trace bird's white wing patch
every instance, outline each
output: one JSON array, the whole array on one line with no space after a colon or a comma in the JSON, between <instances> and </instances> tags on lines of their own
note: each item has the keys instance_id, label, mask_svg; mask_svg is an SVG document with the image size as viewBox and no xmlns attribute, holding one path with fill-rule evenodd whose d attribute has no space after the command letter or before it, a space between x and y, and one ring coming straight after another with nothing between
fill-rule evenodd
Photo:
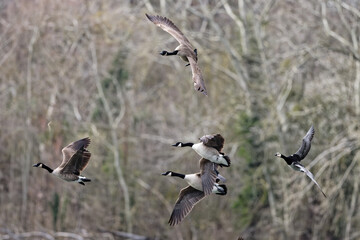
<instances>
[{"instance_id":1,"label":"bird's white wing patch","mask_svg":"<svg viewBox=\"0 0 360 240\"><path fill-rule=\"evenodd\" d=\"M304 172L317 186L321 191L324 196L327 197L325 193L324 193L319 185L314 178L313 174L303 166L299 164L295 164L295 166L299 168L301 172Z\"/></svg>"}]
</instances>

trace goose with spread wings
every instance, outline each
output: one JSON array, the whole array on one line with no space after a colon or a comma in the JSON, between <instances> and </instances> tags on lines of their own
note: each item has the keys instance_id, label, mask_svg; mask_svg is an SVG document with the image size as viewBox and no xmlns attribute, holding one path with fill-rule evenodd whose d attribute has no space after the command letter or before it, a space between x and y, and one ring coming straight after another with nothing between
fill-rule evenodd
<instances>
[{"instance_id":1,"label":"goose with spread wings","mask_svg":"<svg viewBox=\"0 0 360 240\"><path fill-rule=\"evenodd\" d=\"M52 169L43 163L39 162L39 163L33 165L33 167L38 167L46 169L50 173L66 181L73 182L77 182L82 185L86 184L83 182L90 182L91 180L85 177L80 175L80 172L85 169L91 157L91 153L86 149L90 143L90 138L84 138L77 141L70 143L69 145L62 149L63 159L61 164L56 169Z\"/></svg>"},{"instance_id":2,"label":"goose with spread wings","mask_svg":"<svg viewBox=\"0 0 360 240\"><path fill-rule=\"evenodd\" d=\"M223 153L221 152L224 145L224 141L225 141L221 134L212 134L210 135L204 135L203 137L199 138L200 142L199 143L195 143L189 142L188 143L178 142L172 145L172 146L177 147L190 147L196 151L200 156L213 162L220 165L222 167L229 167L231 163L231 161L229 157Z\"/></svg>"},{"instance_id":3,"label":"goose with spread wings","mask_svg":"<svg viewBox=\"0 0 360 240\"><path fill-rule=\"evenodd\" d=\"M299 148L297 152L289 156L286 156L278 152L274 155L285 160L288 165L289 166L293 169L297 171L304 172L318 187L324 196L326 197L326 194L324 193L319 185L314 178L313 174L303 166L300 162L300 161L304 159L310 150L311 146L311 142L314 136L315 132L314 128L315 127L311 126L307 133L303 138L301 147Z\"/></svg>"},{"instance_id":4,"label":"goose with spread wings","mask_svg":"<svg viewBox=\"0 0 360 240\"><path fill-rule=\"evenodd\" d=\"M178 177L183 179L190 185L185 188L181 190L168 223L172 226L177 224L181 222L190 212L195 205L206 196L212 193L220 195L227 195L227 190L226 185L222 184L218 184L218 182L226 180L217 172L217 165L203 158L201 158L199 162L200 166L200 172L192 174L185 174L177 173L172 171L168 171L162 174L165 176Z\"/></svg>"},{"instance_id":5,"label":"goose with spread wings","mask_svg":"<svg viewBox=\"0 0 360 240\"><path fill-rule=\"evenodd\" d=\"M153 16L145 14L148 19L156 25L171 35L178 41L180 45L176 47L174 51L172 52L165 51L165 50L160 53L162 56L166 56L177 55L184 61L189 62L186 66L190 65L192 72L192 77L194 84L195 90L199 91L207 96L207 92L202 74L197 62L198 61L197 52L197 48L196 50L185 36L176 26L172 21L165 17L159 16Z\"/></svg>"}]
</instances>

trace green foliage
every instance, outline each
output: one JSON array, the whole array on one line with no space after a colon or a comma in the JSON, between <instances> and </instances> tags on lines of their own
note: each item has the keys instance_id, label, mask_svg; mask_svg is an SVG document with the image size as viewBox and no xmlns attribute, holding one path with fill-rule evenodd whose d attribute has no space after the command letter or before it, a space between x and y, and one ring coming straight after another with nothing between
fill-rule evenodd
<instances>
[{"instance_id":1,"label":"green foliage","mask_svg":"<svg viewBox=\"0 0 360 240\"><path fill-rule=\"evenodd\" d=\"M238 196L232 207L237 213L238 219L239 219L237 223L242 227L251 225L258 216L257 213L259 208L264 208L267 204L267 196L265 188L260 184L258 180L254 180L253 178L246 178L244 183L244 187Z\"/></svg>"},{"instance_id":2,"label":"green foliage","mask_svg":"<svg viewBox=\"0 0 360 240\"><path fill-rule=\"evenodd\" d=\"M236 129L236 134L241 144L238 151L238 156L246 160L246 163L249 164L254 160L255 154L255 150L254 152L256 145L255 136L253 136L251 132L251 128L254 127L259 124L258 118L256 117L250 116L246 113L245 112L241 112L238 116L237 120Z\"/></svg>"},{"instance_id":3,"label":"green foliage","mask_svg":"<svg viewBox=\"0 0 360 240\"><path fill-rule=\"evenodd\" d=\"M105 117L103 104L100 98L98 98L96 102L97 102L97 106L94 110L92 114L92 120L95 121L100 121L98 122L104 121L103 117L104 115Z\"/></svg>"},{"instance_id":4,"label":"green foliage","mask_svg":"<svg viewBox=\"0 0 360 240\"><path fill-rule=\"evenodd\" d=\"M110 76L102 79L101 84L105 95L108 96L108 100L111 105L110 107L114 106L118 106L118 100L116 96L117 92L117 88L123 88L127 80L129 75L125 63L127 56L127 50L120 49L117 53L108 72ZM105 116L103 103L100 98L97 101L97 106L92 115L92 121L104 121L103 116Z\"/></svg>"},{"instance_id":5,"label":"green foliage","mask_svg":"<svg viewBox=\"0 0 360 240\"><path fill-rule=\"evenodd\" d=\"M112 67L109 72L117 81L120 85L121 86L123 86L128 78L128 70L127 70L125 65L125 61L127 57L128 51L126 50L120 50L115 57L114 61L113 62Z\"/></svg>"},{"instance_id":6,"label":"green foliage","mask_svg":"<svg viewBox=\"0 0 360 240\"><path fill-rule=\"evenodd\" d=\"M101 172L102 172L108 175L114 175L115 173L113 165L113 156L109 155L110 156L106 156L106 160L101 164Z\"/></svg>"},{"instance_id":7,"label":"green foliage","mask_svg":"<svg viewBox=\"0 0 360 240\"><path fill-rule=\"evenodd\" d=\"M56 232L57 228L57 224L59 213L59 209L60 201L59 196L57 192L56 191L53 195L53 199L50 203L51 210L53 223L53 228Z\"/></svg>"},{"instance_id":8,"label":"green foliage","mask_svg":"<svg viewBox=\"0 0 360 240\"><path fill-rule=\"evenodd\" d=\"M257 178L260 177L257 170L261 162L257 160L263 152L262 145L258 143L257 138L251 131L252 128L259 127L261 123L256 116L251 116L242 111L238 116L237 120L236 129L237 136L241 144L237 153L240 158L245 160L245 168L242 170L247 174L244 174L242 185L244 186L241 190L236 200L232 206L237 213L238 211L239 221L236 223L242 226L247 226L252 224L252 223L258 216L255 209L260 208L267 204L266 191L265 186L261 184Z\"/></svg>"},{"instance_id":9,"label":"green foliage","mask_svg":"<svg viewBox=\"0 0 360 240\"><path fill-rule=\"evenodd\" d=\"M62 206L60 210L60 226L61 230L65 230L63 229L65 225L65 223L64 225L67 211L67 207L69 203L69 198L66 196L65 196L61 206Z\"/></svg>"}]
</instances>

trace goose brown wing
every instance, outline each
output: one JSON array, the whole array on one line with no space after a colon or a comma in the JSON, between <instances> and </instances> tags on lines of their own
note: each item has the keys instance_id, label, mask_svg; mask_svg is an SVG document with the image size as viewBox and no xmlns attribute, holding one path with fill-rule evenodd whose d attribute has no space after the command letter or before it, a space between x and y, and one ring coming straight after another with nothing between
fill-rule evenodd
<instances>
[{"instance_id":1,"label":"goose brown wing","mask_svg":"<svg viewBox=\"0 0 360 240\"><path fill-rule=\"evenodd\" d=\"M167 32L175 38L179 43L187 46L192 50L194 49L189 41L185 36L176 26L172 21L165 17L159 16L160 15L154 16L150 16L152 15L145 14L148 19L156 25L162 29Z\"/></svg>"},{"instance_id":2,"label":"goose brown wing","mask_svg":"<svg viewBox=\"0 0 360 240\"><path fill-rule=\"evenodd\" d=\"M205 194L201 191L197 190L191 186L187 186L189 187L183 188L180 192L180 193L168 222L171 226L173 226L181 222L190 212L194 206L196 204L205 197Z\"/></svg>"},{"instance_id":3,"label":"goose brown wing","mask_svg":"<svg viewBox=\"0 0 360 240\"><path fill-rule=\"evenodd\" d=\"M301 146L295 154L299 156L300 157L300 161L305 158L309 151L310 151L311 147L311 142L313 138L315 131L313 126L312 125L305 136L304 136L302 140L302 144Z\"/></svg>"},{"instance_id":4,"label":"goose brown wing","mask_svg":"<svg viewBox=\"0 0 360 240\"><path fill-rule=\"evenodd\" d=\"M224 144L224 138L219 134L215 134L211 135L204 135L204 136L200 138L200 140L205 146L212 147L216 149L217 149L220 153L222 149Z\"/></svg>"},{"instance_id":5,"label":"goose brown wing","mask_svg":"<svg viewBox=\"0 0 360 240\"><path fill-rule=\"evenodd\" d=\"M211 194L212 192L213 187L216 181L217 177L216 169L218 168L218 164L216 164L204 158L201 158L199 162L200 166L200 169L202 184L204 194L207 195Z\"/></svg>"},{"instance_id":6,"label":"goose brown wing","mask_svg":"<svg viewBox=\"0 0 360 240\"><path fill-rule=\"evenodd\" d=\"M80 173L87 165L90 159L91 155L91 153L87 150L83 148L81 149L79 149L71 158L63 168L60 172L64 174L71 174L80 175Z\"/></svg>"},{"instance_id":7,"label":"goose brown wing","mask_svg":"<svg viewBox=\"0 0 360 240\"><path fill-rule=\"evenodd\" d=\"M187 58L189 61L191 67L192 73L192 79L194 83L194 89L204 94L205 95L207 95L207 92L202 74L202 73L198 65L196 60L189 56Z\"/></svg>"},{"instance_id":8,"label":"goose brown wing","mask_svg":"<svg viewBox=\"0 0 360 240\"><path fill-rule=\"evenodd\" d=\"M86 147L88 147L90 143L90 139L88 138L84 138L77 141L70 143L69 145L62 149L63 157L62 163L59 167L63 173L63 171L69 173L76 169L78 171L79 171L83 170L86 166L91 156L90 152L86 150Z\"/></svg>"}]
</instances>

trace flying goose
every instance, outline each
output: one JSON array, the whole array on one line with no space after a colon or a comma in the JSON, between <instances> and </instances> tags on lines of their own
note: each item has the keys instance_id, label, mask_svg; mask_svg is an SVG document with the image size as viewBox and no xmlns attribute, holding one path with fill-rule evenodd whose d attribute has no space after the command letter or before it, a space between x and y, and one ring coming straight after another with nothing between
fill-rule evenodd
<instances>
[{"instance_id":1,"label":"flying goose","mask_svg":"<svg viewBox=\"0 0 360 240\"><path fill-rule=\"evenodd\" d=\"M311 142L315 133L314 127L312 126L311 126L306 135L303 137L301 146L296 153L289 156L285 156L282 154L278 152L274 155L285 160L289 167L290 167L296 171L304 172L318 187L321 191L324 196L327 197L325 193L324 193L319 185L314 178L313 174L303 166L300 162L300 161L304 159L310 150L311 146Z\"/></svg>"},{"instance_id":2,"label":"flying goose","mask_svg":"<svg viewBox=\"0 0 360 240\"><path fill-rule=\"evenodd\" d=\"M160 53L163 56L178 55L183 61L190 62L186 66L190 65L192 72L192 78L194 82L194 88L198 91L202 92L203 94L207 95L207 91L205 85L202 74L197 62L198 58L197 57L197 50L192 45L182 32L178 29L172 21L165 17L159 16L153 16L145 14L148 19L156 25L171 35L178 41L180 45L176 47L174 51L172 52L165 51L165 50Z\"/></svg>"},{"instance_id":3,"label":"flying goose","mask_svg":"<svg viewBox=\"0 0 360 240\"><path fill-rule=\"evenodd\" d=\"M223 147L224 143L224 138L219 134L214 134L212 135L204 135L203 137L199 138L200 142L195 144L190 142L186 143L178 142L172 145L172 146L177 147L192 147L200 156L213 162L220 165L222 168L222 166L229 167L231 163L230 158L223 153L221 151Z\"/></svg>"},{"instance_id":4,"label":"flying goose","mask_svg":"<svg viewBox=\"0 0 360 240\"><path fill-rule=\"evenodd\" d=\"M84 181L85 182L90 182L91 180L85 177L80 175L80 173L87 165L91 157L91 153L86 149L90 143L90 138L83 138L83 139L70 143L69 145L62 149L63 159L61 165L54 169L52 169L46 165L40 162L32 166L35 167L40 167L46 169L50 173L66 181L74 182L78 182L80 184L85 185Z\"/></svg>"},{"instance_id":5,"label":"flying goose","mask_svg":"<svg viewBox=\"0 0 360 240\"><path fill-rule=\"evenodd\" d=\"M172 171L168 171L162 174L163 176L179 177L185 180L190 185L181 190L178 198L175 205L172 213L168 222L171 226L175 225L181 222L190 212L195 205L207 195L214 193L220 195L227 195L227 190L226 185L222 184L217 184L221 179L217 177L217 173L215 170L216 167L215 164L203 158L200 161L200 167L201 171L199 173L191 174L186 174L177 173Z\"/></svg>"}]
</instances>

